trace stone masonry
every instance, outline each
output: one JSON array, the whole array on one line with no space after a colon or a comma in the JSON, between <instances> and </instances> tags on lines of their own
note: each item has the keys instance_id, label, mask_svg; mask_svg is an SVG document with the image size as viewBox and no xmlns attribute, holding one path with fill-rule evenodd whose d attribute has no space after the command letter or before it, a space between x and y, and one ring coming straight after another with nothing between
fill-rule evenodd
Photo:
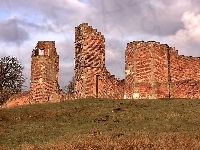
<instances>
[{"instance_id":1,"label":"stone masonry","mask_svg":"<svg viewBox=\"0 0 200 150\"><path fill-rule=\"evenodd\" d=\"M31 62L31 76L30 87L30 91L20 93L16 95L14 95L2 106L5 107L10 107L20 105L39 103L48 102L57 102L62 101L66 98L69 97L68 95L63 93L60 89L58 83L59 60L59 56L57 54L54 41L39 41L36 46L35 49L33 49L31 57L32 61Z\"/></svg>"},{"instance_id":2,"label":"stone masonry","mask_svg":"<svg viewBox=\"0 0 200 150\"><path fill-rule=\"evenodd\" d=\"M158 43L160 42L149 41L149 42L138 41L136 42L131 42L127 44L125 58L125 97L128 98L147 98L151 99L160 98L168 98L170 97L169 88L169 59L168 46L163 44Z\"/></svg>"},{"instance_id":3,"label":"stone masonry","mask_svg":"<svg viewBox=\"0 0 200 150\"><path fill-rule=\"evenodd\" d=\"M32 57L31 68L31 77L30 88L31 100L33 103L40 102L57 101L59 98L59 88L58 81L59 61L59 57L57 54L54 41L39 41L36 46L34 50L33 48L31 59Z\"/></svg>"},{"instance_id":4,"label":"stone masonry","mask_svg":"<svg viewBox=\"0 0 200 150\"><path fill-rule=\"evenodd\" d=\"M200 62L200 57L194 57L188 56L178 55L178 51L173 48L172 50L172 47L169 51L170 55L170 60L169 58L170 64L169 66L170 68L169 76L171 77L170 80L170 98L200 98L200 68L199 70Z\"/></svg>"},{"instance_id":5,"label":"stone masonry","mask_svg":"<svg viewBox=\"0 0 200 150\"><path fill-rule=\"evenodd\" d=\"M86 23L84 23L75 28L75 97L78 98L116 98L114 99L122 98L124 94L124 80L120 80L116 78L115 77L115 76L108 72L105 66L105 43L104 45L105 40L103 35L95 29L94 29Z\"/></svg>"},{"instance_id":6,"label":"stone masonry","mask_svg":"<svg viewBox=\"0 0 200 150\"><path fill-rule=\"evenodd\" d=\"M146 42L142 41L134 41L127 44L125 52L125 79L121 80L110 73L105 66L105 40L103 35L95 29L94 29L86 23L83 23L76 27L75 28L75 70L74 68L75 85L74 94L65 94L60 88L58 84L59 58L58 54L57 54L54 41L39 41L36 46L32 51L30 91L20 93L11 97L2 107L9 107L27 104L49 102L57 102L65 100L84 98L101 98L124 99L147 99L170 98L200 98L200 58L188 56L178 55L178 51L166 44L160 44L159 42L151 41Z\"/></svg>"},{"instance_id":7,"label":"stone masonry","mask_svg":"<svg viewBox=\"0 0 200 150\"><path fill-rule=\"evenodd\" d=\"M126 75L125 80L125 98L137 98L141 99L143 98L147 99L168 98L200 98L200 69L197 67L200 66L200 57L182 56L178 55L178 51L171 47L165 44L161 44L158 42L151 41L147 42L139 41L131 42L127 44L125 57L125 71Z\"/></svg>"}]
</instances>

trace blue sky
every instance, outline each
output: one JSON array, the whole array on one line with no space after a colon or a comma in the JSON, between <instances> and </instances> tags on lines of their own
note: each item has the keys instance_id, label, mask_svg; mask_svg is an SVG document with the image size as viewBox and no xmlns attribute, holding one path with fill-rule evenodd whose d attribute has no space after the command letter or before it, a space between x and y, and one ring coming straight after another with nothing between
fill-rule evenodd
<instances>
[{"instance_id":1,"label":"blue sky","mask_svg":"<svg viewBox=\"0 0 200 150\"><path fill-rule=\"evenodd\" d=\"M36 45L37 41L42 40L51 40L56 41L56 45L57 51L60 57L60 62L59 83L61 87L67 85L74 73L74 27L84 22L88 23L104 35L106 48L106 66L110 72L120 78L124 78L124 54L126 45L128 42L140 40L149 41L157 41L166 44L179 50L179 54L182 55L200 56L200 0L170 0L166 1L146 0L124 0L122 1L116 0L37 0L33 1L29 0L24 1L20 0L0 0L0 57L12 55L16 56L22 63L25 66L24 73L27 78L26 84L29 88L31 52Z\"/></svg>"}]
</instances>

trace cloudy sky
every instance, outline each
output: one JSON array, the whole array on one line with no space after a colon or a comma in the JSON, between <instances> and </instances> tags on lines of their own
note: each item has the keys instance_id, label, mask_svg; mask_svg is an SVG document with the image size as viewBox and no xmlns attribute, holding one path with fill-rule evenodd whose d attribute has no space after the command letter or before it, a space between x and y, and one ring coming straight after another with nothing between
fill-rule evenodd
<instances>
[{"instance_id":1,"label":"cloudy sky","mask_svg":"<svg viewBox=\"0 0 200 150\"><path fill-rule=\"evenodd\" d=\"M200 0L0 0L0 57L7 56L16 56L25 67L24 74L27 78L25 85L29 87L30 71L30 63L31 51L36 45L37 41L43 40L56 41L56 45L57 51L60 57L60 62L59 83L61 87L68 84L69 81L73 75L74 63L74 27L84 22L88 23L102 33L106 40L106 66L110 72L120 78L124 78L124 54L126 45L128 42L140 40L149 41L157 41L166 44L179 50L179 55L200 56Z\"/></svg>"}]
</instances>

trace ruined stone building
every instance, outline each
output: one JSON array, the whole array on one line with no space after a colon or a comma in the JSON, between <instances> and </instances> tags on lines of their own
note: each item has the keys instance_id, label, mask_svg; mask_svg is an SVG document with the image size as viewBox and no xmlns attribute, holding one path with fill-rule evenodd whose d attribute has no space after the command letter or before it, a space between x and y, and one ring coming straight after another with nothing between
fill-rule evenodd
<instances>
[{"instance_id":1,"label":"ruined stone building","mask_svg":"<svg viewBox=\"0 0 200 150\"><path fill-rule=\"evenodd\" d=\"M36 46L34 50L33 48L31 59L32 57L31 66L31 79L30 86L31 102L40 102L57 101L58 98L59 100L59 88L58 81L59 61L59 57L57 54L54 41L39 41Z\"/></svg>"},{"instance_id":2,"label":"ruined stone building","mask_svg":"<svg viewBox=\"0 0 200 150\"><path fill-rule=\"evenodd\" d=\"M114 99L122 98L124 94L124 80L119 80L106 69L105 62L105 43L104 45L105 40L103 35L95 29L94 29L90 26L87 25L89 24L84 23L75 28L75 97L78 98L85 98L89 97L100 98L116 98Z\"/></svg>"},{"instance_id":3,"label":"ruined stone building","mask_svg":"<svg viewBox=\"0 0 200 150\"><path fill-rule=\"evenodd\" d=\"M29 104L48 102L58 102L63 100L67 96L61 91L59 86L58 83L59 61L59 57L56 51L55 45L55 41L39 41L36 46L35 49L33 49L31 57L31 71L30 86L30 90L13 96L4 105L7 107L12 107L10 106Z\"/></svg>"},{"instance_id":4,"label":"ruined stone building","mask_svg":"<svg viewBox=\"0 0 200 150\"><path fill-rule=\"evenodd\" d=\"M171 47L165 44L161 44L158 42L147 42L139 41L137 42L131 42L127 44L125 56L125 70L126 74L125 81L125 94L127 98L155 98L153 99L162 98L200 98L200 70L198 67L200 64L200 57L194 57L188 56L178 55L178 51Z\"/></svg>"},{"instance_id":5,"label":"ruined stone building","mask_svg":"<svg viewBox=\"0 0 200 150\"><path fill-rule=\"evenodd\" d=\"M200 98L200 68L199 70L200 62L200 58L188 56L178 55L178 51L168 45L153 41L146 42L142 41L136 41L128 43L125 50L125 79L121 80L117 78L108 71L105 65L105 40L103 35L95 29L94 29L86 23L83 23L76 27L75 28L75 67L74 71L75 81L74 95L65 94L60 88L58 84L59 61L59 57L56 50L54 41L39 41L32 53L30 90L11 97L4 105L4 107L9 107L18 105L47 102L57 102L70 99L91 98L101 98L124 99L147 99L170 98Z\"/></svg>"},{"instance_id":6,"label":"ruined stone building","mask_svg":"<svg viewBox=\"0 0 200 150\"><path fill-rule=\"evenodd\" d=\"M94 29L86 23L84 23L75 28L75 95L77 98L96 97L103 98L126 99L130 99L134 98L139 99L175 98L200 98L200 69L197 67L200 66L200 58L188 56L178 55L178 51L168 45L153 41L146 42L142 41L136 41L128 43L125 52L125 80L120 80L116 78L108 72L105 66L105 46L104 44L105 40L102 34L95 29Z\"/></svg>"}]
</instances>

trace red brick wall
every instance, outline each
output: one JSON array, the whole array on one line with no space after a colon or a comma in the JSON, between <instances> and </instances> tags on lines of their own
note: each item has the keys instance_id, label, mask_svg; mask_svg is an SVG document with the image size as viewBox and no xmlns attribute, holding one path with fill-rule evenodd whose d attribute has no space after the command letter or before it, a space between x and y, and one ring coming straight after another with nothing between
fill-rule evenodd
<instances>
[{"instance_id":1,"label":"red brick wall","mask_svg":"<svg viewBox=\"0 0 200 150\"><path fill-rule=\"evenodd\" d=\"M154 48L153 46L154 52L153 66L153 70L154 72L153 77L155 84L154 83L155 89L155 98L169 98L169 79L169 50L168 52L169 47L167 45L156 42L155 44L154 42Z\"/></svg>"},{"instance_id":2,"label":"red brick wall","mask_svg":"<svg viewBox=\"0 0 200 150\"><path fill-rule=\"evenodd\" d=\"M75 28L75 94L77 98L96 97L96 74L101 73L102 69L105 65L105 59L104 50L105 52L104 40L103 36L99 35L101 34L87 24L82 24Z\"/></svg>"},{"instance_id":3,"label":"red brick wall","mask_svg":"<svg viewBox=\"0 0 200 150\"><path fill-rule=\"evenodd\" d=\"M199 70L200 62L200 58L180 55L178 55L178 51L164 44L160 44L159 42L148 42L138 41L136 42L132 42L127 44L125 58L125 70L126 75L125 80L125 92L126 98L133 98L135 92L135 97L142 98L200 98L200 68Z\"/></svg>"},{"instance_id":4,"label":"red brick wall","mask_svg":"<svg viewBox=\"0 0 200 150\"><path fill-rule=\"evenodd\" d=\"M30 91L23 94L19 94L11 98L4 106L8 107L16 105L21 105L25 104L51 101L49 102L61 101L70 99L85 98L90 97L97 98L111 98L115 99L130 98L145 98L149 99L154 98L200 98L200 58L178 55L178 51L167 45L152 41L146 42L140 41L136 41L128 43L125 52L125 79L121 80L117 78L108 71L105 66L105 40L103 35L95 29L94 29L86 23L84 23L75 28L75 94L66 94L60 89L58 84L59 58L56 51L55 42L51 41L39 41L32 52L31 71L31 76Z\"/></svg>"},{"instance_id":5,"label":"red brick wall","mask_svg":"<svg viewBox=\"0 0 200 150\"><path fill-rule=\"evenodd\" d=\"M116 78L112 77L112 76L107 70L105 66L105 43L104 45L105 40L103 36L100 32L97 32L97 30L92 28L92 27L85 23L82 24L75 28L75 97L78 98L97 97L108 98L113 97L119 98L123 98L123 82Z\"/></svg>"},{"instance_id":6,"label":"red brick wall","mask_svg":"<svg viewBox=\"0 0 200 150\"><path fill-rule=\"evenodd\" d=\"M122 99L123 99L124 93L124 84L125 84L124 80L121 80L117 78L113 75L112 75L108 72L106 68L104 69L106 70L104 70L102 75L98 77L99 82L98 86L99 90L98 97L105 98Z\"/></svg>"},{"instance_id":7,"label":"red brick wall","mask_svg":"<svg viewBox=\"0 0 200 150\"><path fill-rule=\"evenodd\" d=\"M56 52L55 43L56 42L50 41L39 41L36 46L34 50L32 51L31 72L31 78L30 89L31 99L32 103L52 101L58 101L58 93L59 89L58 82L58 74L59 68L58 60L59 58Z\"/></svg>"},{"instance_id":8,"label":"red brick wall","mask_svg":"<svg viewBox=\"0 0 200 150\"><path fill-rule=\"evenodd\" d=\"M171 77L170 92L172 98L200 98L200 93L199 88L200 90L200 68L199 70L200 62L200 58L194 57L185 56L181 55L178 55L178 51L177 51L173 48L171 48L170 51L170 73Z\"/></svg>"},{"instance_id":9,"label":"red brick wall","mask_svg":"<svg viewBox=\"0 0 200 150\"><path fill-rule=\"evenodd\" d=\"M125 92L126 98L160 98L166 98L169 96L168 93L169 88L168 77L168 59L167 46L161 44L157 42L148 42L139 41L135 42L132 42L128 43L126 48L125 55Z\"/></svg>"}]
</instances>

